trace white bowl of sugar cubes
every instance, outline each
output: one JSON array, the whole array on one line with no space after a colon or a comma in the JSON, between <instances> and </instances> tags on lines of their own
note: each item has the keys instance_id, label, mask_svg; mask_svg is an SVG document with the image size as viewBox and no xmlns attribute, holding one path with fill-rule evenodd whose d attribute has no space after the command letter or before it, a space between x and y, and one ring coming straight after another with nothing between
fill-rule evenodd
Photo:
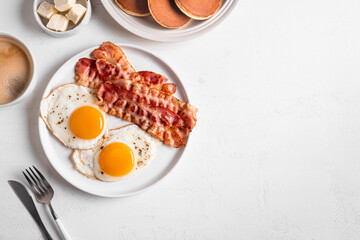
<instances>
[{"instance_id":1,"label":"white bowl of sugar cubes","mask_svg":"<svg viewBox=\"0 0 360 240\"><path fill-rule=\"evenodd\" d=\"M41 29L47 33L53 36L58 37L68 37L73 35L77 33L87 25L90 19L91 13L91 7L90 0L34 0L33 7L34 16Z\"/></svg>"}]
</instances>

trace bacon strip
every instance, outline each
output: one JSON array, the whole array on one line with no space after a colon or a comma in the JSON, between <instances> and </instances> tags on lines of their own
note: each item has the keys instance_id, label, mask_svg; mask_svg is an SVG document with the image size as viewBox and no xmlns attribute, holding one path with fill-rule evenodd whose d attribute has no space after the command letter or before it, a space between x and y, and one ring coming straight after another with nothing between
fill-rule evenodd
<instances>
[{"instance_id":1,"label":"bacon strip","mask_svg":"<svg viewBox=\"0 0 360 240\"><path fill-rule=\"evenodd\" d=\"M82 58L76 63L75 70L75 80L80 84L87 87L98 89L102 83L109 81L113 81L120 78L125 79L132 79L133 81L140 82L152 88L158 89L165 93L170 95L176 93L176 85L172 83L167 83L168 79L160 74L148 71L135 72L135 70L128 61L126 56L120 48L112 43L108 42L104 42L99 48L94 50L91 55L95 60L86 58Z\"/></svg>"},{"instance_id":2,"label":"bacon strip","mask_svg":"<svg viewBox=\"0 0 360 240\"><path fill-rule=\"evenodd\" d=\"M95 89L98 89L103 82L104 84L104 80L100 79L96 65L96 61L91 59L86 58L83 58L79 59L75 66L75 81L79 84L83 86Z\"/></svg>"},{"instance_id":3,"label":"bacon strip","mask_svg":"<svg viewBox=\"0 0 360 240\"><path fill-rule=\"evenodd\" d=\"M172 83L167 83L168 79L165 77L159 74L149 71L139 71L141 72L134 73L132 80L136 82L139 82L151 88L155 88L167 94L171 95L175 93L176 91L176 85Z\"/></svg>"},{"instance_id":4,"label":"bacon strip","mask_svg":"<svg viewBox=\"0 0 360 240\"><path fill-rule=\"evenodd\" d=\"M80 58L76 64L75 69L75 81L82 86L89 87L94 89L98 89L102 83L109 81L113 81L121 78L124 79L131 79L132 81L139 82L151 88L155 88L167 94L171 95L176 92L176 85L172 83L167 83L168 79L162 75L149 71L141 71L132 73L130 77L127 72L122 71L118 66L106 61L102 59L97 60L86 58Z\"/></svg>"},{"instance_id":5,"label":"bacon strip","mask_svg":"<svg viewBox=\"0 0 360 240\"><path fill-rule=\"evenodd\" d=\"M91 54L91 58L92 57L97 60L102 60L110 63L119 67L121 72L125 79L129 79L134 72L136 72L134 68L132 66L128 61L126 56L123 51L119 47L114 44L110 42L104 42L99 48L94 50Z\"/></svg>"},{"instance_id":6,"label":"bacon strip","mask_svg":"<svg viewBox=\"0 0 360 240\"><path fill-rule=\"evenodd\" d=\"M144 130L158 138L159 140L172 147L178 147L185 146L189 134L196 123L196 115L197 109L188 103L183 102L173 96L167 95L157 89L152 89L143 84L124 79L120 79L111 83L109 82L102 84L98 91L98 96L100 100L99 107L105 112L136 124L140 126Z\"/></svg>"},{"instance_id":7,"label":"bacon strip","mask_svg":"<svg viewBox=\"0 0 360 240\"><path fill-rule=\"evenodd\" d=\"M169 83L167 78L159 74L148 71L135 72L135 70L127 60L126 56L119 47L109 42L105 42L99 48L94 50L91 54L94 59L82 58L76 63L75 70L75 79L78 84L98 90L98 96L100 100L99 105L102 110L110 114L139 125L142 129L153 135L166 144L172 147L178 147L185 146L189 134L196 124L196 114L197 110L195 107L172 96L176 91L176 87L174 83Z\"/></svg>"}]
</instances>

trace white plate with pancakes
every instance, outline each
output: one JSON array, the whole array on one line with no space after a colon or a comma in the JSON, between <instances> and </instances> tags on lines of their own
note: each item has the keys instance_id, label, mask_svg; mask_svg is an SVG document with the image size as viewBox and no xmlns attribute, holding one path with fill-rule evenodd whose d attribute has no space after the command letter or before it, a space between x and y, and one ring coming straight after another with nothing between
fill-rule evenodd
<instances>
[{"instance_id":1,"label":"white plate with pancakes","mask_svg":"<svg viewBox=\"0 0 360 240\"><path fill-rule=\"evenodd\" d=\"M39 118L39 133L42 146L48 159L53 166L62 177L74 186L84 191L95 195L107 197L124 197L139 193L149 188L162 179L173 169L180 159L183 154L186 147L172 148L160 142L160 147L151 163L134 176L114 182L105 182L98 180L89 178L79 172L75 167L72 158L72 154L73 150L64 146L49 130L40 116ZM138 71L147 70L155 72L167 77L169 81L176 84L177 89L174 96L183 101L190 102L186 91L179 77L172 68L163 60L144 49L135 46L122 44L117 44L123 50L132 66ZM43 94L43 98L47 97L52 90L66 83L75 83L74 76L74 69L75 65L80 58L89 57L91 52L99 46L95 46L81 52L70 59L61 66L53 76L49 82ZM128 125L128 122L112 116L107 115L110 129ZM187 143L189 145L189 138Z\"/></svg>"},{"instance_id":2,"label":"white plate with pancakes","mask_svg":"<svg viewBox=\"0 0 360 240\"><path fill-rule=\"evenodd\" d=\"M238 0L222 0L219 10L211 17L205 20L199 20L191 19L190 22L183 27L175 29L171 29L160 26L151 16L142 17L132 16L124 12L115 2L115 0L100 0L107 11L113 18L117 22L123 27L129 31L141 37L155 41L170 42L184 41L195 37L212 29L228 16L235 7Z\"/></svg>"}]
</instances>

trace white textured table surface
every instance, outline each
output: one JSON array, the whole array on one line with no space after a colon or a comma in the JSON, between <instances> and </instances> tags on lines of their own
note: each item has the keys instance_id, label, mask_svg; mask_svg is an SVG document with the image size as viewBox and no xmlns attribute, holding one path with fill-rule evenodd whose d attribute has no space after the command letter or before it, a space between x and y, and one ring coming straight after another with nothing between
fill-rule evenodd
<instances>
[{"instance_id":1,"label":"white textured table surface","mask_svg":"<svg viewBox=\"0 0 360 240\"><path fill-rule=\"evenodd\" d=\"M38 71L38 82L34 94L20 104L0 110L0 210L0 239L43 239L40 231L7 184L8 178L23 181L20 170L34 164L43 170L55 189L53 204L73 239L274 239L278 240L299 239L360 239L360 30L360 1L312 0L269 1L263 0L241 0L236 9L223 23L210 32L190 41L179 43L159 43L142 39L121 28L105 11L99 0L93 0L93 15L87 28L75 36L64 39L56 39L42 32L33 19L31 0L2 0L0 11L0 30L17 36L27 43L34 55ZM46 158L39 141L37 122L40 97L49 79L66 60L78 52L107 40L135 44L146 48L165 59L174 66L186 85L193 104L199 108L198 123L192 135L191 145L175 170L153 189L136 196L119 199L110 199L93 196L75 189L58 175ZM60 238L44 206L37 205L46 225L55 238Z\"/></svg>"}]
</instances>

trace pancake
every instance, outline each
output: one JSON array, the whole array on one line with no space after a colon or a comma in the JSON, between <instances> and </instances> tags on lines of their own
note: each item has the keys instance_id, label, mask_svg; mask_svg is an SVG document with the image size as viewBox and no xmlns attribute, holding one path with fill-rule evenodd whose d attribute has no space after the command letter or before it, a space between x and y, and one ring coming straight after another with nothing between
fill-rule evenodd
<instances>
[{"instance_id":1,"label":"pancake","mask_svg":"<svg viewBox=\"0 0 360 240\"><path fill-rule=\"evenodd\" d=\"M182 12L188 16L193 19L200 20L204 20L209 18L217 12L220 7L221 3L221 0L175 0L175 2L178 7Z\"/></svg>"},{"instance_id":2,"label":"pancake","mask_svg":"<svg viewBox=\"0 0 360 240\"><path fill-rule=\"evenodd\" d=\"M130 15L137 16L141 17L150 15L150 12L149 12L147 0L114 0L117 5L126 13Z\"/></svg>"},{"instance_id":3,"label":"pancake","mask_svg":"<svg viewBox=\"0 0 360 240\"><path fill-rule=\"evenodd\" d=\"M155 20L157 22L164 27L169 28L178 28L183 26L187 24L190 20L191 19L187 16L181 11L178 8L173 0L148 0L148 5L150 12L152 16Z\"/></svg>"}]
</instances>

